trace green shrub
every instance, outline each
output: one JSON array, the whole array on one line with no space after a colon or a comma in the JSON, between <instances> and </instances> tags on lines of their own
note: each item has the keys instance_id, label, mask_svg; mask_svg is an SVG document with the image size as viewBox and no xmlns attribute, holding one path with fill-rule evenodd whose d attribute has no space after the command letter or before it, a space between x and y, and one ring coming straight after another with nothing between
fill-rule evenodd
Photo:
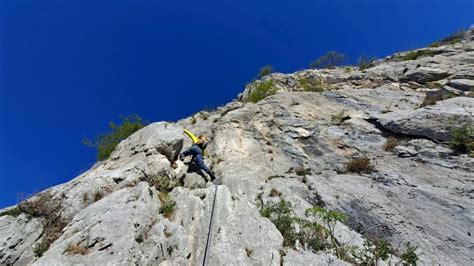
<instances>
[{"instance_id":1,"label":"green shrub","mask_svg":"<svg viewBox=\"0 0 474 266\"><path fill-rule=\"evenodd\" d=\"M356 158L351 160L346 163L346 169L348 172L361 174L362 173L369 173L373 171L374 171L374 167L371 163L369 158L367 157L362 157L360 158Z\"/></svg>"},{"instance_id":2,"label":"green shrub","mask_svg":"<svg viewBox=\"0 0 474 266\"><path fill-rule=\"evenodd\" d=\"M460 127L452 129L450 132L451 138L452 138L449 144L453 149L459 152L471 154L474 150L474 128L470 125L464 125Z\"/></svg>"},{"instance_id":3,"label":"green shrub","mask_svg":"<svg viewBox=\"0 0 474 266\"><path fill-rule=\"evenodd\" d=\"M358 61L358 65L360 70L364 70L372 66L373 62L377 59L375 57L371 57L370 59L369 57L362 55L364 56L359 57Z\"/></svg>"},{"instance_id":4,"label":"green shrub","mask_svg":"<svg viewBox=\"0 0 474 266\"><path fill-rule=\"evenodd\" d=\"M342 213L338 211L328 210L318 206L305 210L305 214L310 217L319 217L323 222L323 223L327 229L328 234L329 234L332 245L336 249L341 246L337 240L335 236L335 225L339 222L345 223L347 217Z\"/></svg>"},{"instance_id":5,"label":"green shrub","mask_svg":"<svg viewBox=\"0 0 474 266\"><path fill-rule=\"evenodd\" d=\"M441 83L434 81L430 82L426 82L425 86L428 88L433 89L440 89L444 86Z\"/></svg>"},{"instance_id":6,"label":"green shrub","mask_svg":"<svg viewBox=\"0 0 474 266\"><path fill-rule=\"evenodd\" d=\"M383 239L379 240L374 242L375 246L373 253L377 263L378 259L385 260L387 260L393 252L393 248L390 242L387 241Z\"/></svg>"},{"instance_id":7,"label":"green shrub","mask_svg":"<svg viewBox=\"0 0 474 266\"><path fill-rule=\"evenodd\" d=\"M169 176L166 173L163 172L151 175L146 175L146 174L139 180L144 181L146 181L151 187L155 187L158 191L162 192L167 193L171 192L174 188L181 185L180 181L178 179L174 179Z\"/></svg>"},{"instance_id":8,"label":"green shrub","mask_svg":"<svg viewBox=\"0 0 474 266\"><path fill-rule=\"evenodd\" d=\"M122 121L120 125L110 121L109 126L111 130L110 132L100 134L96 139L97 140L92 140L85 138L82 142L86 145L97 149L97 159L100 161L105 160L109 158L111 153L115 150L116 146L123 140L127 138L135 132L147 125L148 123L139 116L137 115L133 115L129 116L120 116Z\"/></svg>"},{"instance_id":9,"label":"green shrub","mask_svg":"<svg viewBox=\"0 0 474 266\"><path fill-rule=\"evenodd\" d=\"M262 216L271 220L271 221L281 233L284 239L283 246L288 247L294 246L298 239L303 244L307 244L315 250L320 250L326 247L326 236L324 227L315 223L300 218L294 217L291 203L281 200L278 202L265 204L260 210ZM299 226L299 231L295 229Z\"/></svg>"},{"instance_id":10,"label":"green shrub","mask_svg":"<svg viewBox=\"0 0 474 266\"><path fill-rule=\"evenodd\" d=\"M416 251L418 247L414 246L412 246L409 242L407 243L406 244L406 249L400 256L403 262L407 263L409 265L416 265L416 263L419 259L416 253Z\"/></svg>"},{"instance_id":11,"label":"green shrub","mask_svg":"<svg viewBox=\"0 0 474 266\"><path fill-rule=\"evenodd\" d=\"M401 61L415 60L421 57L423 57L434 56L436 53L430 50L426 50L418 50L407 52L401 55L397 56L396 60Z\"/></svg>"},{"instance_id":12,"label":"green shrub","mask_svg":"<svg viewBox=\"0 0 474 266\"><path fill-rule=\"evenodd\" d=\"M286 246L294 246L297 236L294 226L295 218L291 215L293 214L292 207L291 203L283 200L281 200L277 203L271 203L263 205L260 212L262 216L270 219L280 232L284 238L283 245Z\"/></svg>"},{"instance_id":13,"label":"green shrub","mask_svg":"<svg viewBox=\"0 0 474 266\"><path fill-rule=\"evenodd\" d=\"M306 245L315 251L322 250L328 248L335 248L337 253L342 250L343 246L336 240L334 232L336 222L338 221L345 222L345 216L341 213L337 211L326 210L320 207L315 207L305 210L305 216L313 218L310 220L304 219L293 216L292 204L281 199L278 203L272 203L262 204L260 210L261 215L271 220L272 222L280 232L284 238L283 245L286 247L290 247L295 245L296 241L299 241L302 245ZM324 225L313 222L315 217L319 217L324 223Z\"/></svg>"},{"instance_id":14,"label":"green shrub","mask_svg":"<svg viewBox=\"0 0 474 266\"><path fill-rule=\"evenodd\" d=\"M174 212L176 206L176 202L171 200L166 200L160 208L160 213L162 213L165 218L170 218Z\"/></svg>"},{"instance_id":15,"label":"green shrub","mask_svg":"<svg viewBox=\"0 0 474 266\"><path fill-rule=\"evenodd\" d=\"M379 265L380 260L384 261L388 259L390 255L394 253L394 250L391 244L387 241L382 239L382 240L375 241L365 240L362 249L355 247L352 248L352 253L353 257L359 259L361 265Z\"/></svg>"},{"instance_id":16,"label":"green shrub","mask_svg":"<svg viewBox=\"0 0 474 266\"><path fill-rule=\"evenodd\" d=\"M322 56L310 63L309 67L313 69L328 68L329 68L342 65L346 60L346 56L343 54L339 53L335 51L331 51L326 54Z\"/></svg>"},{"instance_id":17,"label":"green shrub","mask_svg":"<svg viewBox=\"0 0 474 266\"><path fill-rule=\"evenodd\" d=\"M251 102L256 103L263 99L264 99L269 96L276 94L277 90L273 83L273 80L269 80L267 81L260 81L253 89L248 96L246 100L246 102Z\"/></svg>"},{"instance_id":18,"label":"green shrub","mask_svg":"<svg viewBox=\"0 0 474 266\"><path fill-rule=\"evenodd\" d=\"M460 30L462 31L458 31L448 37L443 39L439 41L437 41L428 46L432 47L438 47L444 45L450 45L458 43L462 40L464 35L466 31L464 30Z\"/></svg>"},{"instance_id":19,"label":"green shrub","mask_svg":"<svg viewBox=\"0 0 474 266\"><path fill-rule=\"evenodd\" d=\"M36 243L33 249L34 253L36 257L40 257L48 250L51 243L48 242L50 241L44 240L43 240L38 243Z\"/></svg>"},{"instance_id":20,"label":"green shrub","mask_svg":"<svg viewBox=\"0 0 474 266\"><path fill-rule=\"evenodd\" d=\"M5 216L11 216L16 217L23 213L21 209L17 206L15 207L14 207L10 209L0 213L0 217Z\"/></svg>"},{"instance_id":21,"label":"green shrub","mask_svg":"<svg viewBox=\"0 0 474 266\"><path fill-rule=\"evenodd\" d=\"M307 244L309 247L315 251L323 250L331 246L327 243L327 235L328 237L327 229L323 225L303 219L295 218L295 220L299 226L298 240L303 244Z\"/></svg>"},{"instance_id":22,"label":"green shrub","mask_svg":"<svg viewBox=\"0 0 474 266\"><path fill-rule=\"evenodd\" d=\"M324 88L322 82L318 79L312 79L302 78L298 80L299 87L300 86L304 91L313 92L320 92L324 91Z\"/></svg>"},{"instance_id":23,"label":"green shrub","mask_svg":"<svg viewBox=\"0 0 474 266\"><path fill-rule=\"evenodd\" d=\"M318 217L322 220L325 227L325 231L329 236L330 244L328 245L336 250L336 256L340 259L345 260L349 260L347 253L347 247L343 244L338 241L335 235L335 227L338 222L344 223L347 219L345 215L341 212L333 210L328 210L322 207L316 206L305 211L306 216L313 217Z\"/></svg>"},{"instance_id":24,"label":"green shrub","mask_svg":"<svg viewBox=\"0 0 474 266\"><path fill-rule=\"evenodd\" d=\"M267 65L261 68L259 72L258 77L259 79L272 73L273 73L274 69L273 69L272 65L268 64L270 65Z\"/></svg>"}]
</instances>

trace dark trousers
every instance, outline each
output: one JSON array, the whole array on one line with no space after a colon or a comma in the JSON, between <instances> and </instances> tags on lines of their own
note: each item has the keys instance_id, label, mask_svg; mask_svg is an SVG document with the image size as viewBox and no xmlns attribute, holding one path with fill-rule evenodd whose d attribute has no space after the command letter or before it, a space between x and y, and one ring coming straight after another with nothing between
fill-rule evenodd
<instances>
[{"instance_id":1,"label":"dark trousers","mask_svg":"<svg viewBox=\"0 0 474 266\"><path fill-rule=\"evenodd\" d=\"M198 167L204 171L210 176L212 180L216 178L213 174L205 164L204 161L201 148L195 145L192 145L191 147L180 154L180 159L184 159L184 157L191 156L193 157L193 161L197 164Z\"/></svg>"}]
</instances>

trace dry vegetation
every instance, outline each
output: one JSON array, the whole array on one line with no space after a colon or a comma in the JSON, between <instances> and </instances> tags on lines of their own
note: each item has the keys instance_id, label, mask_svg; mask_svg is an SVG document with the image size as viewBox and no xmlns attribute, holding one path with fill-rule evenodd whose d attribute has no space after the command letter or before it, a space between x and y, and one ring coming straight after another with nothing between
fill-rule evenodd
<instances>
[{"instance_id":1,"label":"dry vegetation","mask_svg":"<svg viewBox=\"0 0 474 266\"><path fill-rule=\"evenodd\" d=\"M269 194L269 196L273 197L277 197L278 195L278 197L282 195L282 193L275 188L272 188Z\"/></svg>"},{"instance_id":2,"label":"dry vegetation","mask_svg":"<svg viewBox=\"0 0 474 266\"><path fill-rule=\"evenodd\" d=\"M384 150L387 151L391 151L398 145L399 141L398 139L392 136L390 136L387 140L384 146Z\"/></svg>"},{"instance_id":3,"label":"dry vegetation","mask_svg":"<svg viewBox=\"0 0 474 266\"><path fill-rule=\"evenodd\" d=\"M361 158L356 158L351 160L346 163L346 169L348 172L361 174L362 173L369 173L373 171L374 171L374 167L370 161L371 160L367 157L359 157Z\"/></svg>"},{"instance_id":4,"label":"dry vegetation","mask_svg":"<svg viewBox=\"0 0 474 266\"><path fill-rule=\"evenodd\" d=\"M66 250L66 254L67 253L71 255L85 255L87 254L89 250L88 247L77 244L71 244L73 243L69 244Z\"/></svg>"}]
</instances>

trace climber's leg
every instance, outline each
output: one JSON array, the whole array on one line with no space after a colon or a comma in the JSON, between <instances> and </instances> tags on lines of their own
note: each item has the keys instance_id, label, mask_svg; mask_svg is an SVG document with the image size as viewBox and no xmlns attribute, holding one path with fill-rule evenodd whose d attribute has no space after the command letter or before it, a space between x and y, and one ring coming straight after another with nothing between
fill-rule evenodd
<instances>
[{"instance_id":1,"label":"climber's leg","mask_svg":"<svg viewBox=\"0 0 474 266\"><path fill-rule=\"evenodd\" d=\"M215 176L214 175L205 164L203 158L201 154L199 154L195 156L195 158L197 165L211 177L211 183L215 178Z\"/></svg>"},{"instance_id":2,"label":"climber's leg","mask_svg":"<svg viewBox=\"0 0 474 266\"><path fill-rule=\"evenodd\" d=\"M195 150L192 145L192 147L186 150L179 155L179 158L181 161L184 160L185 157L190 156L194 156L196 155L196 151Z\"/></svg>"}]
</instances>

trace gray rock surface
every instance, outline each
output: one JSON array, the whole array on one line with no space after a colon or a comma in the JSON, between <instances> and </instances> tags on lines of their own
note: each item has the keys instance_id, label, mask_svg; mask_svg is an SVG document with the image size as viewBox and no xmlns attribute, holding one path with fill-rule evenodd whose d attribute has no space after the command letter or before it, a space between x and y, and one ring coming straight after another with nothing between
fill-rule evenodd
<instances>
[{"instance_id":1,"label":"gray rock surface","mask_svg":"<svg viewBox=\"0 0 474 266\"><path fill-rule=\"evenodd\" d=\"M29 219L23 214L15 218L8 216L4 216L0 217L0 264L16 264L20 265L25 264L34 259L33 245L40 237L42 233L41 222L37 219Z\"/></svg>"},{"instance_id":2,"label":"gray rock surface","mask_svg":"<svg viewBox=\"0 0 474 266\"><path fill-rule=\"evenodd\" d=\"M447 68L439 67L421 67L408 71L404 76L404 78L408 80L413 81L420 83L424 83L432 81L436 81L440 80L449 76L450 72L451 71Z\"/></svg>"},{"instance_id":3,"label":"gray rock surface","mask_svg":"<svg viewBox=\"0 0 474 266\"><path fill-rule=\"evenodd\" d=\"M208 242L207 260L209 265L343 265L350 264L339 259L331 249L315 251L297 241L294 247L284 247L282 235L270 220L260 216L259 205L284 200L291 203L293 216L306 219L305 210L316 205L344 212L349 220L335 225L335 239L349 247L362 247L366 238L385 238L396 248L408 242L416 245L421 265L469 265L474 262L472 232L474 221L474 158L454 151L445 143L451 139L450 129L473 124L474 100L466 96L438 101L435 105L419 108L427 92L432 91L430 81L437 81L437 85L462 90L474 80L474 44L471 30L460 43L427 49L434 55L401 62L399 53L377 61L364 71L353 67L316 70L304 70L290 74L275 73L263 78L274 82L278 93L255 104L244 101L255 88L256 83L249 84L236 100L216 110L197 114L174 123L153 123L135 133L120 143L109 159L96 164L89 170L68 182L49 189L52 198L62 203L58 212L67 224L41 257L36 257L33 249L40 246L47 230L45 217L0 215L0 264L31 265L189 265L202 264ZM206 181L189 164L178 161L174 169L171 164L191 142L182 132L183 128L209 136L211 141L207 149L206 161L218 178L215 184ZM374 171L360 174L347 172L346 163L362 155L369 158ZM324 87L324 92L306 92L301 84L303 79L317 81ZM165 178L178 185L170 191L156 189L155 182ZM389 136L397 137L398 143L392 151L385 151L384 146ZM399 259L393 256L384 265L398 263ZM33 203L39 196L29 199Z\"/></svg>"},{"instance_id":4,"label":"gray rock surface","mask_svg":"<svg viewBox=\"0 0 474 266\"><path fill-rule=\"evenodd\" d=\"M465 91L473 91L474 89L474 80L466 79L453 79L448 82L448 85L454 88Z\"/></svg>"},{"instance_id":5,"label":"gray rock surface","mask_svg":"<svg viewBox=\"0 0 474 266\"><path fill-rule=\"evenodd\" d=\"M343 266L347 265L351 265L351 264L338 259L334 256L328 255L320 255L305 251L301 252L294 250L289 250L284 258L283 265L309 265L313 266L320 265Z\"/></svg>"},{"instance_id":6,"label":"gray rock surface","mask_svg":"<svg viewBox=\"0 0 474 266\"><path fill-rule=\"evenodd\" d=\"M396 146L395 149L395 153L400 157L413 157L417 155L419 153L413 148L415 147L409 146L410 147L402 146Z\"/></svg>"},{"instance_id":7,"label":"gray rock surface","mask_svg":"<svg viewBox=\"0 0 474 266\"><path fill-rule=\"evenodd\" d=\"M454 98L439 102L435 105L414 110L406 110L382 114L375 116L376 121L383 127L395 133L416 136L426 137L436 141L446 141L451 139L450 130L464 124L472 125L474 121L472 114L474 113L474 98L460 97Z\"/></svg>"}]
</instances>

